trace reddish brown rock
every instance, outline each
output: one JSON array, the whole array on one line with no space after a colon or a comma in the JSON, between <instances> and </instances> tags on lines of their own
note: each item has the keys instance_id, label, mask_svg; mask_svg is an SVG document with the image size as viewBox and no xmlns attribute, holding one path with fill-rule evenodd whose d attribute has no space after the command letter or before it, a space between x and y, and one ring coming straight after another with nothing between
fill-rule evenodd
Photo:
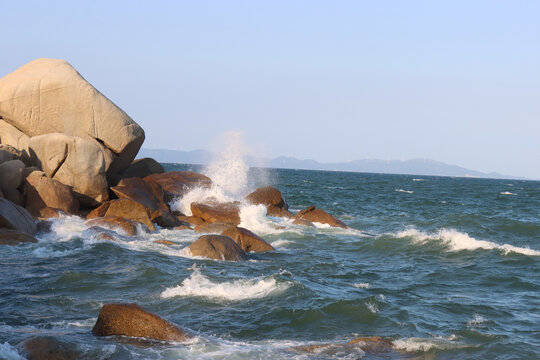
<instances>
[{"instance_id":1,"label":"reddish brown rock","mask_svg":"<svg viewBox=\"0 0 540 360\"><path fill-rule=\"evenodd\" d=\"M221 235L229 237L235 241L242 249L245 252L262 252L275 250L271 245L261 238L249 230L241 227L233 226L224 231Z\"/></svg>"},{"instance_id":2,"label":"reddish brown rock","mask_svg":"<svg viewBox=\"0 0 540 360\"><path fill-rule=\"evenodd\" d=\"M247 260L247 256L238 244L236 244L230 237L219 235L204 235L200 237L188 247L189 250L193 256L199 256L212 259L234 261L238 261Z\"/></svg>"},{"instance_id":3,"label":"reddish brown rock","mask_svg":"<svg viewBox=\"0 0 540 360\"><path fill-rule=\"evenodd\" d=\"M44 172L38 171L34 171L26 177L24 185L24 190L26 194L26 208L33 216L38 216L41 210L47 207L58 209L68 214L77 214L79 211L79 202L72 190L69 186L63 184L56 180L47 177Z\"/></svg>"},{"instance_id":4,"label":"reddish brown rock","mask_svg":"<svg viewBox=\"0 0 540 360\"><path fill-rule=\"evenodd\" d=\"M198 187L208 188L211 187L212 183L211 179L204 175L189 171L174 171L158 174L153 174L144 178L145 181L159 184L163 188L165 196L165 201L168 203L176 197L181 197L191 190Z\"/></svg>"},{"instance_id":5,"label":"reddish brown rock","mask_svg":"<svg viewBox=\"0 0 540 360\"><path fill-rule=\"evenodd\" d=\"M113 230L121 229L126 235L131 236L135 235L137 232L137 227L136 222L123 218L115 216L107 216L109 217L89 219L86 223L89 226L95 226Z\"/></svg>"},{"instance_id":6,"label":"reddish brown rock","mask_svg":"<svg viewBox=\"0 0 540 360\"><path fill-rule=\"evenodd\" d=\"M195 226L200 225L205 223L206 222L202 219L198 217L194 216L183 216L179 215L181 216L175 216L181 221L187 223L192 226Z\"/></svg>"},{"instance_id":7,"label":"reddish brown rock","mask_svg":"<svg viewBox=\"0 0 540 360\"><path fill-rule=\"evenodd\" d=\"M342 222L326 212L324 210L315 208L315 206L311 206L306 209L301 211L295 215L295 219L300 219L308 221L313 223L314 222L325 224L327 224L333 227L347 228L347 226Z\"/></svg>"},{"instance_id":8,"label":"reddish brown rock","mask_svg":"<svg viewBox=\"0 0 540 360\"><path fill-rule=\"evenodd\" d=\"M139 203L126 198L124 198L111 201L104 217L118 217L142 223L143 224L153 231L155 230L154 224L151 221L148 215L145 207Z\"/></svg>"},{"instance_id":9,"label":"reddish brown rock","mask_svg":"<svg viewBox=\"0 0 540 360\"><path fill-rule=\"evenodd\" d=\"M378 336L371 337L362 337L354 339L344 344L340 343L334 344L331 343L297 346L290 349L295 352L310 353L327 356L333 358L340 354L342 357L344 353L352 353L356 348L360 348L363 352L367 352L373 354L384 354L393 350L393 343Z\"/></svg>"},{"instance_id":10,"label":"reddish brown rock","mask_svg":"<svg viewBox=\"0 0 540 360\"><path fill-rule=\"evenodd\" d=\"M22 352L27 360L75 360L84 358L83 354L76 350L74 345L61 342L53 337L45 336L38 336L25 340L22 344Z\"/></svg>"},{"instance_id":11,"label":"reddish brown rock","mask_svg":"<svg viewBox=\"0 0 540 360\"><path fill-rule=\"evenodd\" d=\"M123 176L128 177L136 177L143 178L153 174L164 173L163 167L155 160L151 158L143 158L134 160L128 168L123 172Z\"/></svg>"},{"instance_id":12,"label":"reddish brown rock","mask_svg":"<svg viewBox=\"0 0 540 360\"><path fill-rule=\"evenodd\" d=\"M315 227L314 224L309 221L308 221L304 219L296 218L293 220L293 224L298 225L306 226L311 227Z\"/></svg>"},{"instance_id":13,"label":"reddish brown rock","mask_svg":"<svg viewBox=\"0 0 540 360\"><path fill-rule=\"evenodd\" d=\"M118 335L134 337L140 337L164 341L183 341L190 337L186 332L155 314L149 312L134 304L107 304L102 307L96 323L92 330L93 334L99 336L107 336Z\"/></svg>"},{"instance_id":14,"label":"reddish brown rock","mask_svg":"<svg viewBox=\"0 0 540 360\"><path fill-rule=\"evenodd\" d=\"M42 209L41 209L37 217L38 219L43 220L49 219L52 218L59 218L62 214L63 213L59 210L54 208L47 207Z\"/></svg>"},{"instance_id":15,"label":"reddish brown rock","mask_svg":"<svg viewBox=\"0 0 540 360\"><path fill-rule=\"evenodd\" d=\"M233 225L238 225L241 221L239 213L239 207L238 203L225 203L209 202L201 203L195 202L191 204L192 215L200 218L209 223L227 223Z\"/></svg>"},{"instance_id":16,"label":"reddish brown rock","mask_svg":"<svg viewBox=\"0 0 540 360\"><path fill-rule=\"evenodd\" d=\"M188 225L181 225L176 227L175 226L174 230L193 230L193 228L192 228Z\"/></svg>"},{"instance_id":17,"label":"reddish brown rock","mask_svg":"<svg viewBox=\"0 0 540 360\"><path fill-rule=\"evenodd\" d=\"M154 243L156 243L166 245L172 246L177 245L177 244L169 240L155 240Z\"/></svg>"},{"instance_id":18,"label":"reddish brown rock","mask_svg":"<svg viewBox=\"0 0 540 360\"><path fill-rule=\"evenodd\" d=\"M2 197L0 197L0 228L4 228L9 229L23 231L33 236L36 232L36 226L35 222L33 218L27 210Z\"/></svg>"},{"instance_id":19,"label":"reddish brown rock","mask_svg":"<svg viewBox=\"0 0 540 360\"><path fill-rule=\"evenodd\" d=\"M27 233L17 230L13 230L2 228L0 228L0 245L16 245L22 243L36 243L37 239L33 236Z\"/></svg>"},{"instance_id":20,"label":"reddish brown rock","mask_svg":"<svg viewBox=\"0 0 540 360\"><path fill-rule=\"evenodd\" d=\"M91 219L100 217L104 217L106 214L111 202L107 201L102 204L88 213L86 217L86 219Z\"/></svg>"},{"instance_id":21,"label":"reddish brown rock","mask_svg":"<svg viewBox=\"0 0 540 360\"><path fill-rule=\"evenodd\" d=\"M268 186L257 189L248 195L244 198L250 203L256 205L261 204L267 206L267 215L273 216L290 218L294 216L288 211L288 206L280 191L274 187Z\"/></svg>"},{"instance_id":22,"label":"reddish brown rock","mask_svg":"<svg viewBox=\"0 0 540 360\"><path fill-rule=\"evenodd\" d=\"M207 222L200 224L195 226L194 230L198 233L212 233L219 234L230 227L230 224L218 223L205 223Z\"/></svg>"}]
</instances>

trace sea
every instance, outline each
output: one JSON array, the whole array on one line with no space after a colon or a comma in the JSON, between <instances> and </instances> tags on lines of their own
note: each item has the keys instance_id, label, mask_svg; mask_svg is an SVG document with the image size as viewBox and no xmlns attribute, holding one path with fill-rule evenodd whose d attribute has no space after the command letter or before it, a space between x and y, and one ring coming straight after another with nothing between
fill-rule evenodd
<instances>
[{"instance_id":1,"label":"sea","mask_svg":"<svg viewBox=\"0 0 540 360\"><path fill-rule=\"evenodd\" d=\"M239 200L259 186L270 185L280 189L293 213L312 205L325 210L350 226L346 230L315 223L315 227L296 225L286 218L265 217L265 207L242 204L241 223L273 245L277 251L248 254L249 262L231 262L192 257L183 249L202 235L190 230L159 229L151 234L140 230L136 236L127 236L120 231L110 233L113 240L104 240L79 217L66 216L53 220L51 232L37 235L39 243L0 247L0 359L24 359L21 343L32 336L49 336L75 348L84 359L540 359L540 182L532 181L253 168L233 162L224 162L206 167L181 164L164 164L166 171L189 170L210 174L216 185L210 189L196 189L170 204L172 208L189 213L190 202L211 197L220 201ZM95 337L91 331L102 305L113 302L136 303L187 330L193 337L184 343L142 342L120 337ZM377 351L344 344L357 337L379 336L392 342L391 350ZM156 244L154 240L171 240L175 245Z\"/></svg>"}]
</instances>

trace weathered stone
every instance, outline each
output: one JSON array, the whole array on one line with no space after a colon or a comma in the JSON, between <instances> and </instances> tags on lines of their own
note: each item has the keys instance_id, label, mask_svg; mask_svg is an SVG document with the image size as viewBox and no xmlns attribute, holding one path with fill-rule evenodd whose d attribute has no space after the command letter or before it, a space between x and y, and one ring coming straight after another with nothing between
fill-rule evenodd
<instances>
[{"instance_id":1,"label":"weathered stone","mask_svg":"<svg viewBox=\"0 0 540 360\"><path fill-rule=\"evenodd\" d=\"M189 171L174 171L158 174L153 174L144 178L145 181L150 182L158 183L163 189L165 196L164 200L168 203L172 201L176 197L181 197L191 190L198 187L208 188L211 187L212 183L211 179L204 175Z\"/></svg>"},{"instance_id":2,"label":"weathered stone","mask_svg":"<svg viewBox=\"0 0 540 360\"><path fill-rule=\"evenodd\" d=\"M186 332L155 314L149 312L134 304L107 304L102 307L96 323L92 330L93 334L100 336L109 336L118 335L134 337L141 337L164 341L183 341L190 337Z\"/></svg>"},{"instance_id":3,"label":"weathered stone","mask_svg":"<svg viewBox=\"0 0 540 360\"><path fill-rule=\"evenodd\" d=\"M48 207L58 209L68 214L77 214L79 210L79 203L70 187L54 179L48 178L43 172L37 171L33 171L25 180L24 190L26 194L26 208L33 216L38 216L41 210Z\"/></svg>"},{"instance_id":4,"label":"weathered stone","mask_svg":"<svg viewBox=\"0 0 540 360\"><path fill-rule=\"evenodd\" d=\"M11 160L21 160L27 167L31 165L30 163L30 159L27 152L18 149L10 145L6 144L0 144L0 163Z\"/></svg>"},{"instance_id":5,"label":"weathered stone","mask_svg":"<svg viewBox=\"0 0 540 360\"><path fill-rule=\"evenodd\" d=\"M32 235L36 234L36 225L34 220L28 211L22 207L14 204L8 200L4 198L0 198L0 228L4 228L22 231Z\"/></svg>"},{"instance_id":6,"label":"weathered stone","mask_svg":"<svg viewBox=\"0 0 540 360\"><path fill-rule=\"evenodd\" d=\"M58 218L64 213L60 210L55 208L48 207L45 207L39 211L39 214L37 215L37 219L44 220L52 218Z\"/></svg>"},{"instance_id":7,"label":"weathered stone","mask_svg":"<svg viewBox=\"0 0 540 360\"><path fill-rule=\"evenodd\" d=\"M26 153L26 158L29 158L28 146L29 136L25 134L15 127L4 120L0 118L0 143L3 144L12 146L14 148Z\"/></svg>"},{"instance_id":8,"label":"weathered stone","mask_svg":"<svg viewBox=\"0 0 540 360\"><path fill-rule=\"evenodd\" d=\"M2 228L0 228L0 245L16 245L22 243L36 243L37 239L33 236L27 233L18 230L14 230Z\"/></svg>"},{"instance_id":9,"label":"weathered stone","mask_svg":"<svg viewBox=\"0 0 540 360\"><path fill-rule=\"evenodd\" d=\"M14 189L18 188L21 184L23 180L24 171L25 167L24 163L20 160L10 160L0 164L0 188L5 188Z\"/></svg>"},{"instance_id":10,"label":"weathered stone","mask_svg":"<svg viewBox=\"0 0 540 360\"><path fill-rule=\"evenodd\" d=\"M311 227L315 227L315 225L309 221L300 218L296 218L293 220L293 224L298 225L306 226Z\"/></svg>"},{"instance_id":11,"label":"weathered stone","mask_svg":"<svg viewBox=\"0 0 540 360\"><path fill-rule=\"evenodd\" d=\"M143 178L153 174L164 173L163 167L155 160L151 158L143 158L134 160L130 166L123 172L123 176L128 177L136 177Z\"/></svg>"},{"instance_id":12,"label":"weathered stone","mask_svg":"<svg viewBox=\"0 0 540 360\"><path fill-rule=\"evenodd\" d=\"M174 230L193 230L193 228L188 225L182 225L175 227Z\"/></svg>"},{"instance_id":13,"label":"weathered stone","mask_svg":"<svg viewBox=\"0 0 540 360\"><path fill-rule=\"evenodd\" d=\"M262 252L275 250L270 244L249 230L241 227L233 226L224 231L221 235L229 237L235 241L242 249L245 252Z\"/></svg>"},{"instance_id":14,"label":"weathered stone","mask_svg":"<svg viewBox=\"0 0 540 360\"><path fill-rule=\"evenodd\" d=\"M154 243L156 243L166 245L172 246L177 245L177 244L169 240L155 240Z\"/></svg>"},{"instance_id":15,"label":"weathered stone","mask_svg":"<svg viewBox=\"0 0 540 360\"><path fill-rule=\"evenodd\" d=\"M230 224L222 223L205 223L207 222L200 224L195 226L194 231L197 233L211 233L220 234L231 226Z\"/></svg>"},{"instance_id":16,"label":"weathered stone","mask_svg":"<svg viewBox=\"0 0 540 360\"><path fill-rule=\"evenodd\" d=\"M202 219L196 216L186 216L178 215L180 216L176 216L179 221L184 222L192 226L196 226L198 225L205 224L205 221Z\"/></svg>"},{"instance_id":17,"label":"weathered stone","mask_svg":"<svg viewBox=\"0 0 540 360\"><path fill-rule=\"evenodd\" d=\"M112 174L120 172L130 165L144 140L144 131L123 111L93 87L66 61L51 59L37 59L23 66L0 80L0 116L30 137L58 132L98 142L115 154L115 159L109 170Z\"/></svg>"},{"instance_id":18,"label":"weathered stone","mask_svg":"<svg viewBox=\"0 0 540 360\"><path fill-rule=\"evenodd\" d=\"M47 336L38 336L25 340L22 344L22 352L27 360L75 360L83 358L83 354L76 350L75 346L61 342L53 337Z\"/></svg>"},{"instance_id":19,"label":"weathered stone","mask_svg":"<svg viewBox=\"0 0 540 360\"><path fill-rule=\"evenodd\" d=\"M300 219L308 221L313 223L314 222L325 224L335 227L347 228L347 226L342 222L326 212L324 210L315 208L315 206L311 206L306 209L301 211L295 215L295 219Z\"/></svg>"},{"instance_id":20,"label":"weathered stone","mask_svg":"<svg viewBox=\"0 0 540 360\"><path fill-rule=\"evenodd\" d=\"M92 210L87 214L86 219L91 219L105 216L110 205L111 201L106 201L96 208Z\"/></svg>"},{"instance_id":21,"label":"weathered stone","mask_svg":"<svg viewBox=\"0 0 540 360\"><path fill-rule=\"evenodd\" d=\"M147 226L150 230L154 231L155 227L148 216L148 215L144 206L136 202L126 198L121 199L113 200L110 203L105 215L105 217L118 217L139 222Z\"/></svg>"},{"instance_id":22,"label":"weathered stone","mask_svg":"<svg viewBox=\"0 0 540 360\"><path fill-rule=\"evenodd\" d=\"M390 353L393 349L393 343L378 336L374 336L372 337L363 337L354 339L344 344L342 343L331 343L308 345L296 346L289 349L295 352L308 353L314 353L325 358L327 357L331 358L348 353L352 354L356 348L360 348L364 352L377 355Z\"/></svg>"},{"instance_id":23,"label":"weathered stone","mask_svg":"<svg viewBox=\"0 0 540 360\"><path fill-rule=\"evenodd\" d=\"M25 203L25 198L24 196L19 190L10 188L3 188L2 191L4 195L4 197L12 202L17 205L20 206L24 207Z\"/></svg>"},{"instance_id":24,"label":"weathered stone","mask_svg":"<svg viewBox=\"0 0 540 360\"><path fill-rule=\"evenodd\" d=\"M238 244L236 244L230 237L219 235L203 235L190 245L189 244L188 248L192 256L199 256L212 259L234 261L238 261L247 260L247 256Z\"/></svg>"},{"instance_id":25,"label":"weathered stone","mask_svg":"<svg viewBox=\"0 0 540 360\"><path fill-rule=\"evenodd\" d=\"M247 195L245 199L250 203L256 205L261 204L267 206L267 215L271 216L291 218L294 216L288 211L288 206L280 191L276 188L269 186L259 188Z\"/></svg>"},{"instance_id":26,"label":"weathered stone","mask_svg":"<svg viewBox=\"0 0 540 360\"><path fill-rule=\"evenodd\" d=\"M44 171L47 176L71 187L81 203L88 206L95 206L108 200L108 186L106 178L104 156L98 145L78 137L57 133L32 137L29 142L29 148L33 163Z\"/></svg>"},{"instance_id":27,"label":"weathered stone","mask_svg":"<svg viewBox=\"0 0 540 360\"><path fill-rule=\"evenodd\" d=\"M192 215L200 218L209 223L227 223L233 225L238 225L241 221L239 213L239 203L227 203L207 202L203 203L195 202L191 204Z\"/></svg>"},{"instance_id":28,"label":"weathered stone","mask_svg":"<svg viewBox=\"0 0 540 360\"><path fill-rule=\"evenodd\" d=\"M118 229L122 230L126 235L131 236L136 235L137 231L137 226L135 222L127 219L116 216L109 216L102 218L94 218L87 221L86 224L89 226L95 226L104 228L109 229L114 231Z\"/></svg>"}]
</instances>

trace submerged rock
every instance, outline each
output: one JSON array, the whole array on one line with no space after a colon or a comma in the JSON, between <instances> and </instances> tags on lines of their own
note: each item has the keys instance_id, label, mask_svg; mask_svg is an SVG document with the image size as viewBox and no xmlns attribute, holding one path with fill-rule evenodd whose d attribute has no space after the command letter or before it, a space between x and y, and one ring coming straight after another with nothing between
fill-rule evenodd
<instances>
[{"instance_id":1,"label":"submerged rock","mask_svg":"<svg viewBox=\"0 0 540 360\"><path fill-rule=\"evenodd\" d=\"M193 256L199 256L217 260L240 261L247 260L247 256L238 244L236 244L230 237L219 235L203 235L190 245L187 247Z\"/></svg>"},{"instance_id":2,"label":"submerged rock","mask_svg":"<svg viewBox=\"0 0 540 360\"><path fill-rule=\"evenodd\" d=\"M242 249L245 252L260 252L271 251L275 250L272 245L267 242L249 230L241 227L233 226L224 231L221 235L229 237L235 241Z\"/></svg>"},{"instance_id":3,"label":"submerged rock","mask_svg":"<svg viewBox=\"0 0 540 360\"><path fill-rule=\"evenodd\" d=\"M315 208L315 206L311 206L306 209L301 211L295 215L295 219L299 219L308 221L313 223L314 222L325 224L327 224L333 227L347 228L347 226L342 222L326 212L324 210Z\"/></svg>"},{"instance_id":4,"label":"submerged rock","mask_svg":"<svg viewBox=\"0 0 540 360\"><path fill-rule=\"evenodd\" d=\"M13 230L2 228L0 228L0 245L16 245L22 243L36 243L37 239L33 236L25 232L17 230Z\"/></svg>"},{"instance_id":5,"label":"submerged rock","mask_svg":"<svg viewBox=\"0 0 540 360\"><path fill-rule=\"evenodd\" d=\"M241 221L239 213L240 211L239 204L231 202L227 203L209 202L195 202L191 204L192 215L200 218L208 223L225 223L233 225L238 225Z\"/></svg>"},{"instance_id":6,"label":"submerged rock","mask_svg":"<svg viewBox=\"0 0 540 360\"><path fill-rule=\"evenodd\" d=\"M281 217L292 218L293 216L288 210L288 206L280 191L276 188L269 186L257 189L248 195L244 198L250 203L256 205L261 204L267 206L267 215Z\"/></svg>"},{"instance_id":7,"label":"submerged rock","mask_svg":"<svg viewBox=\"0 0 540 360\"><path fill-rule=\"evenodd\" d=\"M378 336L374 336L370 337L362 337L354 339L346 343L337 344L333 343L319 344L296 346L289 349L295 352L316 354L330 357L343 356L352 353L356 348L360 348L364 352L378 355L387 353L393 350L393 343Z\"/></svg>"},{"instance_id":8,"label":"submerged rock","mask_svg":"<svg viewBox=\"0 0 540 360\"><path fill-rule=\"evenodd\" d=\"M140 337L164 341L183 341L190 337L186 332L164 319L153 313L146 311L136 304L113 303L104 305L99 313L97 321L92 330L93 334L99 336L107 336L120 335L134 337Z\"/></svg>"},{"instance_id":9,"label":"submerged rock","mask_svg":"<svg viewBox=\"0 0 540 360\"><path fill-rule=\"evenodd\" d=\"M38 336L25 340L21 345L21 351L27 360L75 360L84 358L83 354L76 350L74 345L67 344L49 336Z\"/></svg>"}]
</instances>

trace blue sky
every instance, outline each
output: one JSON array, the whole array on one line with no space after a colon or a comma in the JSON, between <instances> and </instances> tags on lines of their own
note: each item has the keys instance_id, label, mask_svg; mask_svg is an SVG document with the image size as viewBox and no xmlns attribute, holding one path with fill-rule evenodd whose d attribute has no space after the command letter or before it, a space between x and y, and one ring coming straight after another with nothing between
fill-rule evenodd
<instances>
[{"instance_id":1,"label":"blue sky","mask_svg":"<svg viewBox=\"0 0 540 360\"><path fill-rule=\"evenodd\" d=\"M240 131L254 155L271 157L285 155L327 162L367 158L396 159L429 158L478 170L540 179L540 1L164 1L160 2L112 1L0 1L2 17L0 77L37 57L65 58L89 81L124 110L146 130L147 139L143 147L188 150L213 147L219 134L231 130Z\"/></svg>"}]
</instances>

